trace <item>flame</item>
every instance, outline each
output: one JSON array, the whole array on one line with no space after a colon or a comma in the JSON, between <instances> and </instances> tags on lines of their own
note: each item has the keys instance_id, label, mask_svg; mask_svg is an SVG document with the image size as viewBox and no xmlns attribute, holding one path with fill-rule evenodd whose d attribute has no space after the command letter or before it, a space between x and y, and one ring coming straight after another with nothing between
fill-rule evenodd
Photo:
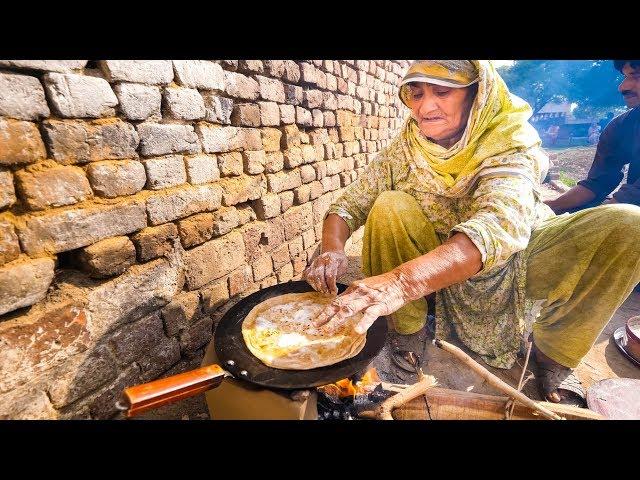
<instances>
[{"instance_id":1,"label":"flame","mask_svg":"<svg viewBox=\"0 0 640 480\"><path fill-rule=\"evenodd\" d=\"M346 378L338 381L334 383L318 387L319 390L328 395L341 398L355 395L368 393L374 389L376 385L380 383L380 379L375 368L371 368L363 375L362 379L354 384L350 379Z\"/></svg>"}]
</instances>

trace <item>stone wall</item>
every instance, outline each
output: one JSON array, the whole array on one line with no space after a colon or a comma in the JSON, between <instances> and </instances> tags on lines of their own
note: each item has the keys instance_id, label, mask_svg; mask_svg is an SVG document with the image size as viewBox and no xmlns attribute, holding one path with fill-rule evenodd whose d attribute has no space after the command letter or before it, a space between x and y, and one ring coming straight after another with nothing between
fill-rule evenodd
<instances>
[{"instance_id":1,"label":"stone wall","mask_svg":"<svg viewBox=\"0 0 640 480\"><path fill-rule=\"evenodd\" d=\"M323 216L331 203L393 137L407 112L396 97L397 85L408 63L404 61L372 60L66 61L4 60L0 62L0 418L117 418L115 402L125 387L198 367L216 321L236 300L266 286L297 279L318 250Z\"/></svg>"}]
</instances>

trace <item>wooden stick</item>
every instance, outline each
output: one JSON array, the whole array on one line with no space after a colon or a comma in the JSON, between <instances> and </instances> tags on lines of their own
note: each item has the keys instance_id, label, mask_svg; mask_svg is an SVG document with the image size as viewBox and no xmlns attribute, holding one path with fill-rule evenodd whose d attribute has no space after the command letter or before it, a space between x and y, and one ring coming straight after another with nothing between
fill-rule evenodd
<instances>
[{"instance_id":1,"label":"wooden stick","mask_svg":"<svg viewBox=\"0 0 640 480\"><path fill-rule=\"evenodd\" d=\"M420 381L387 399L379 406L376 412L376 418L387 420L393 420L391 413L393 409L420 396L429 388L437 384L435 377L428 375L424 375Z\"/></svg>"},{"instance_id":2,"label":"wooden stick","mask_svg":"<svg viewBox=\"0 0 640 480\"><path fill-rule=\"evenodd\" d=\"M518 400L522 403L534 409L547 418L557 420L564 419L531 399L525 395L512 387L493 374L457 347L447 342L438 339L434 339L433 344L455 356L486 380L490 384L504 392L508 395Z\"/></svg>"}]
</instances>

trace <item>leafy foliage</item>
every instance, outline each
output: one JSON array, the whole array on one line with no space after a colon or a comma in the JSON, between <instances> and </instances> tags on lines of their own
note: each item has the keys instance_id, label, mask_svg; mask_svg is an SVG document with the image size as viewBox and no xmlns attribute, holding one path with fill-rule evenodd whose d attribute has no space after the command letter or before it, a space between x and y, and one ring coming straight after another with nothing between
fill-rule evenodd
<instances>
[{"instance_id":1,"label":"leafy foliage","mask_svg":"<svg viewBox=\"0 0 640 480\"><path fill-rule=\"evenodd\" d=\"M573 114L578 117L602 117L607 111L618 112L624 111L625 107L617 88L623 77L613 66L613 62L609 60L517 60L510 66L498 67L499 72L505 81L511 92L529 102L535 112L551 100L566 101L578 104Z\"/></svg>"}]
</instances>

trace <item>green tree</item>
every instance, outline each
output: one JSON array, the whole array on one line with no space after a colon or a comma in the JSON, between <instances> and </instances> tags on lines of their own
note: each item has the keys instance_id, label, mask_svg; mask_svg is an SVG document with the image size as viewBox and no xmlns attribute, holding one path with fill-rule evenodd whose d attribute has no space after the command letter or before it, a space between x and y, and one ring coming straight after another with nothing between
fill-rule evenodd
<instances>
[{"instance_id":1,"label":"green tree","mask_svg":"<svg viewBox=\"0 0 640 480\"><path fill-rule=\"evenodd\" d=\"M573 115L580 116L595 117L602 116L608 111L623 111L625 107L617 88L622 79L621 74L613 68L613 62L609 60L517 60L510 66L498 67L499 72L512 92L529 102L535 113L550 100L565 101L578 104Z\"/></svg>"}]
</instances>

